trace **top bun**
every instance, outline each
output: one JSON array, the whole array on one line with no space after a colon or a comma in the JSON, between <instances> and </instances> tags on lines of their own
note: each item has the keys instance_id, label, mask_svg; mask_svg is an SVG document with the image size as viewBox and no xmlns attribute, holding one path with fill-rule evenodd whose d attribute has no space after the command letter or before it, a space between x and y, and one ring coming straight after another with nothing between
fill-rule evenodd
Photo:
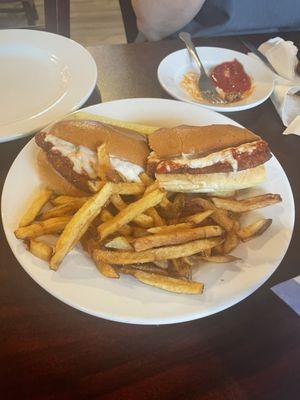
<instances>
[{"instance_id":1,"label":"top bun","mask_svg":"<svg viewBox=\"0 0 300 400\"><path fill-rule=\"evenodd\" d=\"M149 145L159 158L170 158L187 154L194 156L203 156L211 153L220 151L230 147L236 147L242 144L262 139L247 129L231 125L217 124L219 125L199 126L194 126L182 125L172 128L161 128L149 135Z\"/></svg>"},{"instance_id":2,"label":"top bun","mask_svg":"<svg viewBox=\"0 0 300 400\"><path fill-rule=\"evenodd\" d=\"M88 120L63 120L53 125L48 131L50 134L79 146L82 145L96 152L98 146L104 143L106 143L109 154L116 157L140 166L145 167L147 157L149 154L149 149L145 138L133 131L124 128L116 127L96 121Z\"/></svg>"}]
</instances>

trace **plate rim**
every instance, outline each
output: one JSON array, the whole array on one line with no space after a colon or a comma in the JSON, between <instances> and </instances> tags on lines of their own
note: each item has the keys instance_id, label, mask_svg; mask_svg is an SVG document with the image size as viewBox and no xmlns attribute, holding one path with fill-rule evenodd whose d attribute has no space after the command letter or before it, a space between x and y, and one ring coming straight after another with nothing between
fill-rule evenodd
<instances>
[{"instance_id":1,"label":"plate rim","mask_svg":"<svg viewBox=\"0 0 300 400\"><path fill-rule=\"evenodd\" d=\"M289 249L293 235L295 220L295 205L293 193L288 177L275 155L274 157L275 161L280 166L289 185L289 192L292 202L292 215L293 221L291 233L283 255L276 261L277 267L264 276L263 280L257 282L247 289L245 294L233 296L225 305L214 306L212 311L206 312L205 310L201 312L184 313L180 316L172 316L160 318L147 318L142 320L138 317L131 317L127 319L123 316L119 314L110 315L104 312L94 311L73 303L67 299L56 294L54 290L45 287L39 278L33 277L30 267L24 266L21 261L21 255L14 252L12 243L15 239L11 234L9 227L3 223L5 219L2 205L3 205L6 189L9 180L9 176L14 165L20 155L24 152L27 147L31 147L35 142L33 137L18 153L10 167L4 182L1 198L1 215L3 227L6 239L13 254L23 269L33 280L36 283L47 292L57 299L71 307L91 315L116 322L138 325L161 325L179 323L191 321L213 315L234 306L248 297L253 293L267 281L279 267L282 261ZM119 102L128 102L145 100L148 101L177 102L177 100L149 98L130 98L128 99L120 99L87 107L82 110L97 108L103 104ZM238 125L243 126L226 116L222 116ZM216 111L210 110L213 115ZM185 104L185 102L179 102Z\"/></svg>"},{"instance_id":2,"label":"plate rim","mask_svg":"<svg viewBox=\"0 0 300 400\"><path fill-rule=\"evenodd\" d=\"M191 99L184 99L174 94L171 89L167 86L163 79L161 75L161 71L163 63L167 61L165 60L170 56L177 53L183 52L187 48L183 48L170 53L161 60L157 68L157 78L162 88L174 99L192 104L206 108L214 111L221 112L236 112L245 110L256 107L266 101L272 94L274 90L275 84L275 79L270 72L269 74L272 81L272 86L269 91L268 94L261 98L257 101L252 103L239 106L234 106L221 107L207 104L199 103ZM208 49L225 50L233 52L246 57L257 63L258 63L262 66L265 66L258 60L252 58L247 54L239 51L221 47L215 46L196 46L196 50L201 49Z\"/></svg>"},{"instance_id":3,"label":"plate rim","mask_svg":"<svg viewBox=\"0 0 300 400\"><path fill-rule=\"evenodd\" d=\"M0 40L2 35L4 36L7 34L11 36L21 34L23 38L27 34L29 38L31 34L36 36L37 40L40 38L49 38L59 43L67 43L71 45L73 49L77 49L77 51L81 52L81 56L85 58L86 66L89 70L89 82L85 84L89 88L81 91L85 94L77 97L76 102L74 99L72 107L67 113L70 113L75 111L86 102L92 93L97 83L98 75L98 70L96 62L91 53L81 44L70 38L50 32L31 29L2 29L0 32ZM47 116L47 112L42 114L39 118L38 116L36 120L41 122L32 124L25 128L25 133L21 128L17 128L15 133L9 134L5 136L0 136L0 143L4 143L29 136L39 130L48 125L55 120L59 120L62 119L66 112L59 112L59 108L55 117L50 119L45 117ZM21 121L22 124L28 123L28 121L33 120L35 116L32 116ZM11 124L6 124L7 130Z\"/></svg>"}]
</instances>

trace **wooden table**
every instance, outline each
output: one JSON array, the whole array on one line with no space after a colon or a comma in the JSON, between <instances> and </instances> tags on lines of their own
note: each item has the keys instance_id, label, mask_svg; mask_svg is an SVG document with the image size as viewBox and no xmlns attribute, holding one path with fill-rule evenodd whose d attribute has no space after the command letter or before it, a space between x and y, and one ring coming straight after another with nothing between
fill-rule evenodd
<instances>
[{"instance_id":1,"label":"wooden table","mask_svg":"<svg viewBox=\"0 0 300 400\"><path fill-rule=\"evenodd\" d=\"M15 259L7 244L2 229L0 244L1 263L0 274L1 289L0 294L0 395L4 400L17 398L30 399L140 399L265 400L294 400L300 396L300 321L298 316L269 289L274 284L299 275L299 254L300 232L298 218L291 245L280 267L266 283L246 300L223 312L197 321L167 326L136 326L110 322L87 315L60 302L40 288L25 272ZM156 43L109 46L99 47L96 52L99 69L99 85L103 101L128 97L167 97L157 82L156 69L159 62L167 54L183 46L179 41L164 41ZM257 108L228 115L265 138L283 166L293 187L296 205L300 204L299 165L300 139L294 136L282 136L283 126L271 102L267 101ZM1 144L0 170L1 188L11 163L28 139ZM236 38L196 40L199 45L215 45L245 51ZM289 34L291 38L300 46L299 34ZM261 36L256 39L261 41L265 37Z\"/></svg>"}]
</instances>

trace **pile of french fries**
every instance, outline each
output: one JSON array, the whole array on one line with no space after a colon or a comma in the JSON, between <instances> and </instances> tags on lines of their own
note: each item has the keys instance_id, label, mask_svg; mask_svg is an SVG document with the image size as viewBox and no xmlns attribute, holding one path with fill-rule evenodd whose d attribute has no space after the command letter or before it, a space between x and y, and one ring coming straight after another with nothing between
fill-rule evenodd
<instances>
[{"instance_id":1,"label":"pile of french fries","mask_svg":"<svg viewBox=\"0 0 300 400\"><path fill-rule=\"evenodd\" d=\"M83 249L93 260L100 273L108 278L119 278L121 274L129 275L143 283L176 293L201 294L205 285L192 279L193 271L205 262L222 263L237 261L237 257L230 254L239 244L262 234L272 223L272 219L260 219L250 225L242 227L240 219L244 213L281 202L281 197L277 194L268 194L239 200L231 198L212 197L179 193L168 193L163 190L145 173L140 173L140 183L121 182L117 184L108 180L112 169L104 144L98 149L99 179L100 183L98 191L94 195L83 197L73 197L65 195L58 195L46 188L41 189L22 218L14 235L25 242L29 251L37 257L48 262L51 269L57 271L64 258L74 246L80 243ZM55 236L55 245L51 245L45 235Z\"/></svg>"}]
</instances>

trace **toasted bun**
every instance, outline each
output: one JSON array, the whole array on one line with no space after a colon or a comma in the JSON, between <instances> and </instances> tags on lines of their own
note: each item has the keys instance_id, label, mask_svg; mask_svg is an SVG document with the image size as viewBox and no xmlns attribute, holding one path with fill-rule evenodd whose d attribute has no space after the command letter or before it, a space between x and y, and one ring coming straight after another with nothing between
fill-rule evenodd
<instances>
[{"instance_id":1,"label":"toasted bun","mask_svg":"<svg viewBox=\"0 0 300 400\"><path fill-rule=\"evenodd\" d=\"M160 187L172 192L184 192L203 193L224 192L228 192L251 187L262 183L265 179L265 169L263 165L261 165L254 168L244 170L237 172L202 174L156 174L156 177L159 182Z\"/></svg>"},{"instance_id":2,"label":"toasted bun","mask_svg":"<svg viewBox=\"0 0 300 400\"><path fill-rule=\"evenodd\" d=\"M70 142L78 146L82 145L87 147L96 152L98 146L99 146L105 142L106 143L109 154L124 160L145 167L147 157L149 154L149 149L145 137L142 136L131 130L102 123L98 121L86 120L64 120L57 123L50 128L49 132L54 135L62 139Z\"/></svg>"},{"instance_id":3,"label":"toasted bun","mask_svg":"<svg viewBox=\"0 0 300 400\"><path fill-rule=\"evenodd\" d=\"M156 156L162 159L177 156L184 154L193 154L201 156L222 150L231 147L235 147L242 144L260 140L261 138L245 128L241 128L233 125L229 125L219 124L221 125L197 126L193 126L183 125L172 128L162 128L149 135L149 144L151 148L156 154Z\"/></svg>"},{"instance_id":4,"label":"toasted bun","mask_svg":"<svg viewBox=\"0 0 300 400\"><path fill-rule=\"evenodd\" d=\"M74 186L70 183L63 177L57 173L48 161L45 152L39 149L37 156L37 166L38 172L44 184L58 194L64 194L72 196L85 196L88 194L82 191L81 191Z\"/></svg>"}]
</instances>

